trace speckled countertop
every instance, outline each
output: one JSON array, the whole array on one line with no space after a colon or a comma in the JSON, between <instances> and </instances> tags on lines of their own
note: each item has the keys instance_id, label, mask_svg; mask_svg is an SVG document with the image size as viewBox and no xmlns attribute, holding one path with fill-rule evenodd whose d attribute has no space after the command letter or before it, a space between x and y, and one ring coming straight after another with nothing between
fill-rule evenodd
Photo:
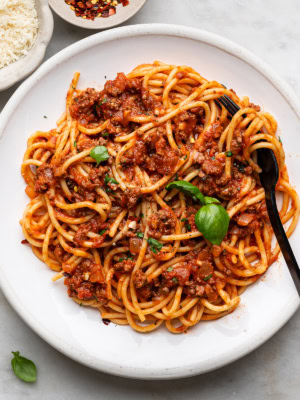
<instances>
[{"instance_id":1,"label":"speckled countertop","mask_svg":"<svg viewBox=\"0 0 300 400\"><path fill-rule=\"evenodd\" d=\"M243 400L259 400L263 399L282 400L295 400L299 398L300 388L300 309L294 316L275 336L257 350L242 359L219 370L197 377L173 381L137 381L114 377L86 368L67 358L52 348L29 329L17 315L0 292L0 399L7 400L51 400L56 399L61 400L122 399L126 400L149 399L180 399L191 400L195 399L224 400L236 399ZM235 41L259 56L284 78L297 93L300 89L300 0L248 0L148 0L143 9L125 24L151 23L155 22L188 25L213 32ZM95 32L74 27L55 16L54 34L47 50L46 59L67 46ZM11 350L19 350L25 355L35 360L39 368L38 381L34 384L26 384L18 380L10 370ZM0 111L18 86L18 85L0 93Z\"/></svg>"}]
</instances>

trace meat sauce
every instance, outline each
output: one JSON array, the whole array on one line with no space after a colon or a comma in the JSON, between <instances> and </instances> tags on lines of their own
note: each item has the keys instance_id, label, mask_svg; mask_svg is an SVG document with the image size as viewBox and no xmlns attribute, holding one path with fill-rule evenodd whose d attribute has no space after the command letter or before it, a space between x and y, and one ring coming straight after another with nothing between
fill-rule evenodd
<instances>
[{"instance_id":1,"label":"meat sauce","mask_svg":"<svg viewBox=\"0 0 300 400\"><path fill-rule=\"evenodd\" d=\"M147 172L153 183L173 172L183 152L193 152L192 164L199 170L199 188L204 195L218 197L221 201L238 198L243 178L252 174L252 167L239 163L233 164L231 178L226 178L224 173L226 156L218 152L218 142L223 128L219 122L214 123L205 133L203 142L194 144L189 140L192 133L196 137L203 133L204 114L202 109L197 108L181 113L174 118L172 127L176 140L180 145L181 152L170 147L165 128L159 126L143 139L139 136L133 146L124 153L120 161L124 173L128 181L135 181L135 166L139 167ZM131 121L137 117L147 117L155 123L158 115L162 115L161 102L142 86L142 81L136 78L128 79L123 73L119 73L114 81L107 81L102 92L89 88L82 92L74 98L70 110L71 116L89 129L110 120L104 132L91 136L82 134L77 144L78 152L100 145L105 145L113 138L122 135L126 135L139 128L140 123ZM184 260L172 267L168 268L158 277L150 282L143 270L138 270L134 276L134 284L139 297L146 301L167 294L179 285L183 286L184 296L201 296L213 302L217 299L217 286L226 284L214 275L213 257L218 257L222 251L220 247L205 244L205 247L188 253L182 253ZM119 210L115 216L123 209L134 210L139 201L147 196L141 193L140 188L121 190L119 185L104 180L111 174L111 162L109 160L98 167L93 166L86 176L80 175L75 167L70 167L64 177L71 194L70 201L76 202L87 201L101 201L95 189L100 187L112 196L112 206ZM99 266L87 259L74 268L68 267L66 253L59 244L53 251L55 255L62 263L69 295L84 300L97 299L102 305L107 303L107 288ZM261 220L267 219L265 204L259 203L248 209L246 213L239 212L231 219L227 236L236 235L244 237L260 226ZM167 208L163 208L152 214L147 221L150 237L156 240L165 235L174 235L178 216L170 200ZM74 244L79 247L88 239L92 243L91 248L96 248L105 242L111 224L102 222L97 216L79 226L74 236ZM129 239L131 252L112 258L111 265L117 277L132 273L143 238L138 238L128 229L127 235ZM34 188L37 193L44 193L57 184L53 167L46 163L37 169L37 177ZM187 206L186 215L183 221L187 231L196 231L195 216L197 209L190 198L186 198ZM242 132L238 131L234 135L232 145L232 154L238 154L244 147ZM194 240L183 240L180 246L193 246L198 242ZM139 228L139 218L133 218L134 226ZM97 233L97 239L88 237L88 233ZM160 250L150 255L159 259Z\"/></svg>"}]
</instances>

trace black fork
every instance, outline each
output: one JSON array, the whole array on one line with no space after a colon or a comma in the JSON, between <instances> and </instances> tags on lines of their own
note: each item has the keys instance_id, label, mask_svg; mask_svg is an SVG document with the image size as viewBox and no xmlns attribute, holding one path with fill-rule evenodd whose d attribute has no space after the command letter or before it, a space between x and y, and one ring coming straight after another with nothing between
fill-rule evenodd
<instances>
[{"instance_id":1,"label":"black fork","mask_svg":"<svg viewBox=\"0 0 300 400\"><path fill-rule=\"evenodd\" d=\"M285 260L299 295L300 295L300 270L279 216L276 201L275 192L275 188L279 178L279 170L276 158L272 150L267 148L262 148L257 150L258 164L262 170L260 174L260 180L265 192L265 197L268 214L272 227ZM215 101L218 105L222 104L227 110L231 116L237 113L241 108L231 99L226 94Z\"/></svg>"}]
</instances>

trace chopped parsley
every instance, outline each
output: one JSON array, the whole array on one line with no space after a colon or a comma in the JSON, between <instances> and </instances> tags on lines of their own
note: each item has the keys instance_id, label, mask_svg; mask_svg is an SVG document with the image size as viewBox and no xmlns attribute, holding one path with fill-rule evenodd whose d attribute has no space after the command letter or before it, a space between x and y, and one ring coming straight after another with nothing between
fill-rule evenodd
<instances>
[{"instance_id":1,"label":"chopped parsley","mask_svg":"<svg viewBox=\"0 0 300 400\"><path fill-rule=\"evenodd\" d=\"M107 187L103 189L105 190L104 191L108 193L111 193L112 195L116 195L116 192L111 189Z\"/></svg>"},{"instance_id":2,"label":"chopped parsley","mask_svg":"<svg viewBox=\"0 0 300 400\"><path fill-rule=\"evenodd\" d=\"M105 131L103 131L102 134L103 137L105 137L109 136L109 132Z\"/></svg>"},{"instance_id":3,"label":"chopped parsley","mask_svg":"<svg viewBox=\"0 0 300 400\"><path fill-rule=\"evenodd\" d=\"M185 161L187 159L187 155L186 154L183 158Z\"/></svg>"},{"instance_id":4,"label":"chopped parsley","mask_svg":"<svg viewBox=\"0 0 300 400\"><path fill-rule=\"evenodd\" d=\"M181 222L186 222L187 220L187 218L183 218L182 217Z\"/></svg>"},{"instance_id":5,"label":"chopped parsley","mask_svg":"<svg viewBox=\"0 0 300 400\"><path fill-rule=\"evenodd\" d=\"M177 181L179 177L178 178L178 173L176 171L175 178L176 182Z\"/></svg>"},{"instance_id":6,"label":"chopped parsley","mask_svg":"<svg viewBox=\"0 0 300 400\"><path fill-rule=\"evenodd\" d=\"M205 281L207 281L212 278L212 274L209 274L209 275L202 279Z\"/></svg>"},{"instance_id":7,"label":"chopped parsley","mask_svg":"<svg viewBox=\"0 0 300 400\"><path fill-rule=\"evenodd\" d=\"M106 184L111 183L119 185L118 184L120 183L118 182L113 178L112 178L107 175L105 175L104 183Z\"/></svg>"},{"instance_id":8,"label":"chopped parsley","mask_svg":"<svg viewBox=\"0 0 300 400\"><path fill-rule=\"evenodd\" d=\"M191 225L188 223L186 223L185 226L187 230L187 231L191 231Z\"/></svg>"},{"instance_id":9,"label":"chopped parsley","mask_svg":"<svg viewBox=\"0 0 300 400\"><path fill-rule=\"evenodd\" d=\"M172 268L171 266L167 268L167 272L169 272L173 271L173 266Z\"/></svg>"},{"instance_id":10,"label":"chopped parsley","mask_svg":"<svg viewBox=\"0 0 300 400\"><path fill-rule=\"evenodd\" d=\"M75 148L77 147L77 143L75 139L73 144Z\"/></svg>"},{"instance_id":11,"label":"chopped parsley","mask_svg":"<svg viewBox=\"0 0 300 400\"><path fill-rule=\"evenodd\" d=\"M175 277L172 278L173 283L176 283L174 284L178 283L178 279Z\"/></svg>"},{"instance_id":12,"label":"chopped parsley","mask_svg":"<svg viewBox=\"0 0 300 400\"><path fill-rule=\"evenodd\" d=\"M226 157L232 157L233 154L232 151L226 151L225 153Z\"/></svg>"},{"instance_id":13,"label":"chopped parsley","mask_svg":"<svg viewBox=\"0 0 300 400\"><path fill-rule=\"evenodd\" d=\"M283 144L283 143L280 136L279 135L278 139L281 144Z\"/></svg>"},{"instance_id":14,"label":"chopped parsley","mask_svg":"<svg viewBox=\"0 0 300 400\"><path fill-rule=\"evenodd\" d=\"M163 244L159 242L155 239L150 237L150 238L147 239L147 241L150 246L150 250L154 253L156 254L156 253L162 249L163 245Z\"/></svg>"},{"instance_id":15,"label":"chopped parsley","mask_svg":"<svg viewBox=\"0 0 300 400\"><path fill-rule=\"evenodd\" d=\"M100 106L106 103L107 103L108 99L106 98L105 98L98 103L99 105Z\"/></svg>"},{"instance_id":16,"label":"chopped parsley","mask_svg":"<svg viewBox=\"0 0 300 400\"><path fill-rule=\"evenodd\" d=\"M140 215L140 218L144 218L144 214L142 212Z\"/></svg>"},{"instance_id":17,"label":"chopped parsley","mask_svg":"<svg viewBox=\"0 0 300 400\"><path fill-rule=\"evenodd\" d=\"M105 233L106 229L104 229L100 231L99 234L99 235L103 235Z\"/></svg>"},{"instance_id":18,"label":"chopped parsley","mask_svg":"<svg viewBox=\"0 0 300 400\"><path fill-rule=\"evenodd\" d=\"M44 118L47 119L47 116L44 115Z\"/></svg>"},{"instance_id":19,"label":"chopped parsley","mask_svg":"<svg viewBox=\"0 0 300 400\"><path fill-rule=\"evenodd\" d=\"M80 303L79 306L82 307L83 303Z\"/></svg>"},{"instance_id":20,"label":"chopped parsley","mask_svg":"<svg viewBox=\"0 0 300 400\"><path fill-rule=\"evenodd\" d=\"M121 262L125 260L133 260L133 256L129 253L130 254L126 257L122 257L118 259L120 260L117 261Z\"/></svg>"},{"instance_id":21,"label":"chopped parsley","mask_svg":"<svg viewBox=\"0 0 300 400\"><path fill-rule=\"evenodd\" d=\"M137 237L143 239L144 235L145 234L141 232L137 232L136 235Z\"/></svg>"},{"instance_id":22,"label":"chopped parsley","mask_svg":"<svg viewBox=\"0 0 300 400\"><path fill-rule=\"evenodd\" d=\"M217 157L213 156L212 155L211 160L215 160L216 158Z\"/></svg>"}]
</instances>

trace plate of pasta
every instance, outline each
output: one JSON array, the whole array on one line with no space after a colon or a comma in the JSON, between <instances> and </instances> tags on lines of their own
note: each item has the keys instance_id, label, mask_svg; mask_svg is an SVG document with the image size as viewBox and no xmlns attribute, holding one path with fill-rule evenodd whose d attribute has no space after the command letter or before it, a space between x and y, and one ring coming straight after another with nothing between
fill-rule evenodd
<instances>
[{"instance_id":1,"label":"plate of pasta","mask_svg":"<svg viewBox=\"0 0 300 400\"><path fill-rule=\"evenodd\" d=\"M296 172L300 165L296 133L299 129L300 106L290 89L261 61L237 45L207 32L182 27L163 25L142 25L115 29L89 37L67 48L43 64L15 93L3 111L0 124L0 157L4 195L1 199L1 228L0 285L13 307L32 329L58 350L77 361L96 369L117 375L145 379L164 379L184 377L206 372L229 363L255 349L275 333L292 315L299 305L299 298L272 231L259 178L256 150L264 146L273 150L280 169L280 178L276 188L281 217L297 258L300 254L297 248L300 182ZM241 108L233 118L217 100L226 94Z\"/></svg>"}]
</instances>

